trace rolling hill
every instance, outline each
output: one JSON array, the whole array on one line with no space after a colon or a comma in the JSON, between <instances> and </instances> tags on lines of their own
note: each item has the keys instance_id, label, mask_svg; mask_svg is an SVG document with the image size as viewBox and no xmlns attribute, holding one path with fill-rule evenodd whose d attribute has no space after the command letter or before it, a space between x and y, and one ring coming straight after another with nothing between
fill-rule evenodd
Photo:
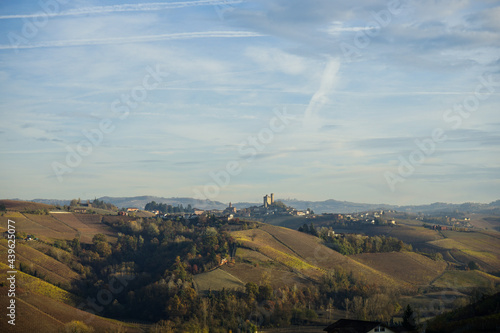
<instances>
[{"instance_id":1,"label":"rolling hill","mask_svg":"<svg viewBox=\"0 0 500 333\"><path fill-rule=\"evenodd\" d=\"M83 311L77 308L78 305L85 301L78 298L66 291L30 275L18 271L16 275L17 280L16 293L16 326L8 325L5 319L0 320L0 331L5 332L16 332L23 333L32 331L43 332L54 332L63 331L66 324L72 321L78 320L92 327L98 332L102 332L122 329L122 332L143 332L136 326L97 316L88 312ZM4 309L8 306L8 287L2 282L0 289L0 307ZM0 281L6 281L8 267L4 264L0 262Z\"/></svg>"},{"instance_id":2,"label":"rolling hill","mask_svg":"<svg viewBox=\"0 0 500 333\"><path fill-rule=\"evenodd\" d=\"M500 199L489 203L467 203L457 204L443 203L439 202L425 205L406 205L402 206L387 204L382 204L359 203L330 199L322 201L312 201L293 199L277 199L287 205L300 210L304 210L310 208L317 213L349 213L379 210L396 210L402 212L415 213L458 212L491 214L500 215ZM223 203L218 201L202 200L191 198L168 198L153 196L119 197L113 197L105 196L98 199L113 204L118 207L133 207L144 208L145 204L152 201L174 205L176 206L181 204L186 207L189 203L193 207L204 209L223 209L227 207L227 203ZM259 199L257 202L240 202L232 204L239 209L254 206L263 205ZM39 202L47 204L66 204L70 201L59 200L35 199L34 202Z\"/></svg>"},{"instance_id":3,"label":"rolling hill","mask_svg":"<svg viewBox=\"0 0 500 333\"><path fill-rule=\"evenodd\" d=\"M19 242L16 242L16 260L22 263L32 272L36 271L39 276L43 276L46 280L55 285L63 285L66 289L69 288L72 282L80 278L78 274L66 265L59 261L29 246ZM0 239L0 255L7 258L7 252L8 248L6 239Z\"/></svg>"},{"instance_id":4,"label":"rolling hill","mask_svg":"<svg viewBox=\"0 0 500 333\"><path fill-rule=\"evenodd\" d=\"M298 277L315 281L327 271L341 268L345 271L351 272L359 279L372 283L384 286L392 286L410 288L410 284L371 267L339 253L321 244L320 239L313 236L286 228L268 225L263 225L257 229L233 232L232 236L251 252L242 258L254 263L252 251L256 252L283 267L287 268L290 273L286 275L285 283ZM244 281L246 276L240 276L235 268L227 268L227 271ZM241 264L236 263L235 267Z\"/></svg>"},{"instance_id":5,"label":"rolling hill","mask_svg":"<svg viewBox=\"0 0 500 333\"><path fill-rule=\"evenodd\" d=\"M102 233L115 240L117 233L108 226L102 223L102 216L100 215L70 213L66 212L52 213L48 215L32 214L13 211L8 211L0 216L0 230L6 229L8 219L15 220L16 231L34 235L42 240L51 242L56 239L70 240L76 237L81 237L81 242L90 243L93 236L98 233Z\"/></svg>"}]
</instances>

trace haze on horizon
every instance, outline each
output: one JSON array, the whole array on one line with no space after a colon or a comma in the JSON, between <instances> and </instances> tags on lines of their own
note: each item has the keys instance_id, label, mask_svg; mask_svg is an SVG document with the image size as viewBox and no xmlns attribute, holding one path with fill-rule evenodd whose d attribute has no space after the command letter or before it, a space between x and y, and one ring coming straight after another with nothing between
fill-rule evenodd
<instances>
[{"instance_id":1,"label":"haze on horizon","mask_svg":"<svg viewBox=\"0 0 500 333\"><path fill-rule=\"evenodd\" d=\"M500 4L495 1L421 1L411 0L346 2L325 0L229 1L207 0L146 2L49 0L40 2L22 1L0 3L0 141L0 198L51 198L60 199L147 195L206 198L223 202L236 201L258 202L265 193L275 192L278 198L313 200L333 199L357 202L406 205L439 202L490 202L500 198Z\"/></svg>"}]
</instances>

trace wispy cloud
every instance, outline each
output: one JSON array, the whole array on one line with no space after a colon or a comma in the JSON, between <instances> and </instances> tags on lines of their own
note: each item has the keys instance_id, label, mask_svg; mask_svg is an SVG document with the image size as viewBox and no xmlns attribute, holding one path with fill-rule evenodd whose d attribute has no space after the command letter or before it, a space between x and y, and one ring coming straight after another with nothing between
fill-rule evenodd
<instances>
[{"instance_id":1,"label":"wispy cloud","mask_svg":"<svg viewBox=\"0 0 500 333\"><path fill-rule=\"evenodd\" d=\"M358 26L351 26L349 27L343 26L343 22L335 21L331 23L331 25L325 30L328 34L336 36L344 32L356 32L370 30L374 29L372 28L374 27L370 27L364 26L366 27Z\"/></svg>"},{"instance_id":2,"label":"wispy cloud","mask_svg":"<svg viewBox=\"0 0 500 333\"><path fill-rule=\"evenodd\" d=\"M174 2L160 3L126 4L109 6L97 6L75 9L53 13L46 13L40 12L32 14L27 14L5 15L0 16L0 19L12 19L35 18L43 16L51 17L66 16L76 16L94 14L105 14L123 12L154 11L199 6L207 6L230 5L238 4L244 2L241 0L228 1L222 0L199 0L197 1Z\"/></svg>"},{"instance_id":3,"label":"wispy cloud","mask_svg":"<svg viewBox=\"0 0 500 333\"><path fill-rule=\"evenodd\" d=\"M82 46L97 45L120 44L129 44L141 42L149 42L171 40L177 40L203 38L235 38L256 37L260 37L265 35L247 31L206 31L204 32L194 32L178 33L154 35L124 37L97 39L89 39L67 40L52 41L42 42L24 45L0 45L0 50L11 49L30 49L37 48L60 47Z\"/></svg>"},{"instance_id":4,"label":"wispy cloud","mask_svg":"<svg viewBox=\"0 0 500 333\"><path fill-rule=\"evenodd\" d=\"M328 101L327 96L330 92L331 93L337 81L337 75L340 67L340 63L338 59L330 59L326 65L321 79L320 87L316 92L311 99L304 115L304 125L307 127L318 125L323 125L321 124L316 124L317 113L321 108Z\"/></svg>"}]
</instances>

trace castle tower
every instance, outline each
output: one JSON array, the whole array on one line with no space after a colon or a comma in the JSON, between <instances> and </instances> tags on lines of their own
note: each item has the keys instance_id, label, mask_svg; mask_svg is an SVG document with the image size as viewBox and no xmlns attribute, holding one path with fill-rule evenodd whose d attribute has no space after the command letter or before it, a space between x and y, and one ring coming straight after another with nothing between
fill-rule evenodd
<instances>
[{"instance_id":1,"label":"castle tower","mask_svg":"<svg viewBox=\"0 0 500 333\"><path fill-rule=\"evenodd\" d=\"M271 204L274 204L274 193L271 193Z\"/></svg>"}]
</instances>

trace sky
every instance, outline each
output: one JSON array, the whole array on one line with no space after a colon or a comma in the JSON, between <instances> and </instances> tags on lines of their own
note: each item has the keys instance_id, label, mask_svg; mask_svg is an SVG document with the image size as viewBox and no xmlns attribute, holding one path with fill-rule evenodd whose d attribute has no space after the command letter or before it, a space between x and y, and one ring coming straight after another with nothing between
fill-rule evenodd
<instances>
[{"instance_id":1,"label":"sky","mask_svg":"<svg viewBox=\"0 0 500 333\"><path fill-rule=\"evenodd\" d=\"M406 205L439 202L489 202L500 199L500 7L499 1L381 0L338 1L328 0L268 0L114 1L22 0L0 2L0 198L61 199L148 195L168 197L190 197L228 202L260 202L263 195L273 192L278 199L335 200Z\"/></svg>"}]
</instances>

